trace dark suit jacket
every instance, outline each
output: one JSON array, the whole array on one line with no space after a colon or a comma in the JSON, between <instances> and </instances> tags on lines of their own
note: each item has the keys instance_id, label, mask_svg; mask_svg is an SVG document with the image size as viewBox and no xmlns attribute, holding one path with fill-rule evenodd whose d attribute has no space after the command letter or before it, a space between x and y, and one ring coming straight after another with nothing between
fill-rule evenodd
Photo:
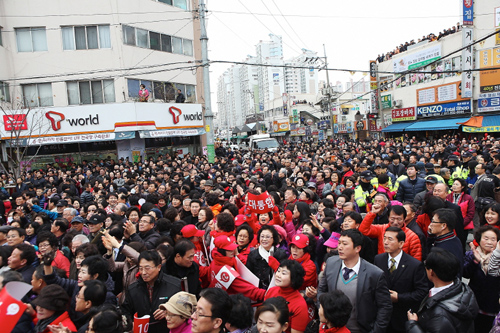
<instances>
[{"instance_id":1,"label":"dark suit jacket","mask_svg":"<svg viewBox=\"0 0 500 333\"><path fill-rule=\"evenodd\" d=\"M421 302L428 293L429 289L427 276L422 262L403 252L402 256L397 269L393 273L389 273L388 260L388 254L384 253L380 254L375 257L375 265L384 271L384 276L386 277L389 290L397 291L398 295L398 302L393 304L393 312L390 324L390 328L394 331L404 332L407 319L407 312L410 308L413 312L417 312Z\"/></svg>"},{"instance_id":2,"label":"dark suit jacket","mask_svg":"<svg viewBox=\"0 0 500 333\"><path fill-rule=\"evenodd\" d=\"M357 321L359 326L366 332L381 333L385 332L391 319L392 305L386 279L382 270L375 266L360 258L361 262L358 276L356 302L357 304ZM342 260L337 256L328 258L323 276L319 283L318 292L318 297L323 293L337 289L337 283L342 264Z\"/></svg>"},{"instance_id":3,"label":"dark suit jacket","mask_svg":"<svg viewBox=\"0 0 500 333\"><path fill-rule=\"evenodd\" d=\"M445 202L445 206L444 208L452 209L457 217L455 229L455 232L457 236L460 240L462 244L463 253L465 253L465 246L467 237L467 233L464 230L464 221L462 213L460 207L457 205L448 201L443 201Z\"/></svg>"}]
</instances>

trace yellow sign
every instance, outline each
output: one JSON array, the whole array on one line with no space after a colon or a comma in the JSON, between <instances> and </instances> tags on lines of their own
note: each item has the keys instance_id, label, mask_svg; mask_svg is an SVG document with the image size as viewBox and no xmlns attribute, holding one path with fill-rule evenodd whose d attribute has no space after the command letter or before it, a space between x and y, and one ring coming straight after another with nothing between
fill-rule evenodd
<instances>
[{"instance_id":1,"label":"yellow sign","mask_svg":"<svg viewBox=\"0 0 500 333\"><path fill-rule=\"evenodd\" d=\"M205 125L205 128L206 132L210 132L210 126L209 125Z\"/></svg>"},{"instance_id":2,"label":"yellow sign","mask_svg":"<svg viewBox=\"0 0 500 333\"><path fill-rule=\"evenodd\" d=\"M495 41L495 45L500 45L500 28L495 31L499 32L494 36L496 36Z\"/></svg>"},{"instance_id":3,"label":"yellow sign","mask_svg":"<svg viewBox=\"0 0 500 333\"><path fill-rule=\"evenodd\" d=\"M465 132L472 133L476 133L495 132L500 132L500 126L496 126L480 127L475 127L463 126L463 131Z\"/></svg>"}]
</instances>

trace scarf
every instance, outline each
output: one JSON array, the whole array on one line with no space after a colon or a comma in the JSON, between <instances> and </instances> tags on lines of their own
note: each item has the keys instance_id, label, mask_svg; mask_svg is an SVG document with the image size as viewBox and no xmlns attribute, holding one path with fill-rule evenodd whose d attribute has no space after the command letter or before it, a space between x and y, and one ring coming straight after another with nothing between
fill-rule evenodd
<instances>
[{"instance_id":1,"label":"scarf","mask_svg":"<svg viewBox=\"0 0 500 333\"><path fill-rule=\"evenodd\" d=\"M269 262L269 257L273 255L274 253L274 246L268 251L264 249L260 244L258 250L261 257L268 262Z\"/></svg>"},{"instance_id":2,"label":"scarf","mask_svg":"<svg viewBox=\"0 0 500 333\"><path fill-rule=\"evenodd\" d=\"M53 315L49 317L38 321L35 327L34 328L34 332L36 333L40 333L44 332L47 328L48 324L49 325L57 319L61 315L60 311L58 314L57 312Z\"/></svg>"},{"instance_id":3,"label":"scarf","mask_svg":"<svg viewBox=\"0 0 500 333\"><path fill-rule=\"evenodd\" d=\"M216 265L220 266L224 266L227 265L237 270L237 267L236 258L234 257L231 258L223 255L216 250L218 249L214 249L212 252L212 257Z\"/></svg>"},{"instance_id":4,"label":"scarf","mask_svg":"<svg viewBox=\"0 0 500 333\"><path fill-rule=\"evenodd\" d=\"M210 237L211 235L214 239L219 236L226 236L232 238L234 238L234 231L227 232L214 230L210 232Z\"/></svg>"},{"instance_id":5,"label":"scarf","mask_svg":"<svg viewBox=\"0 0 500 333\"><path fill-rule=\"evenodd\" d=\"M298 201L303 202L309 205L313 204L313 200L309 199L307 200L300 200Z\"/></svg>"},{"instance_id":6,"label":"scarf","mask_svg":"<svg viewBox=\"0 0 500 333\"><path fill-rule=\"evenodd\" d=\"M477 247L477 252L479 253L480 259L480 263L479 263L481 268L486 275L488 274L488 267L491 255L492 255L492 252L488 253L489 254L484 253L484 252L481 247Z\"/></svg>"},{"instance_id":7,"label":"scarf","mask_svg":"<svg viewBox=\"0 0 500 333\"><path fill-rule=\"evenodd\" d=\"M348 333L351 331L345 327L346 326L340 327L328 328L326 324L322 322L319 331L319 333Z\"/></svg>"},{"instance_id":8,"label":"scarf","mask_svg":"<svg viewBox=\"0 0 500 333\"><path fill-rule=\"evenodd\" d=\"M288 259L297 261L298 262L302 265L303 265L303 263L310 259L310 254L308 253L304 253L304 254L301 258L297 259L294 259L291 254L290 257Z\"/></svg>"}]
</instances>

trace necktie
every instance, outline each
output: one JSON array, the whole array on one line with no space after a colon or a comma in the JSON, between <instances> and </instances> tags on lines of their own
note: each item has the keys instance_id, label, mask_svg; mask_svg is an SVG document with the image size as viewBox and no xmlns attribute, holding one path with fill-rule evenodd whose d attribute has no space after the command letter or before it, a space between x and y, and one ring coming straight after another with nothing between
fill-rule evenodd
<instances>
[{"instance_id":1,"label":"necktie","mask_svg":"<svg viewBox=\"0 0 500 333\"><path fill-rule=\"evenodd\" d=\"M343 272L344 270L343 275L343 277L345 281L349 280L350 273L354 271L353 270L349 268L345 267L344 266Z\"/></svg>"},{"instance_id":2,"label":"necktie","mask_svg":"<svg viewBox=\"0 0 500 333\"><path fill-rule=\"evenodd\" d=\"M396 262L394 258L391 258L390 261L391 261L391 265L389 269L389 271L391 274L396 270L396 266L395 264Z\"/></svg>"}]
</instances>

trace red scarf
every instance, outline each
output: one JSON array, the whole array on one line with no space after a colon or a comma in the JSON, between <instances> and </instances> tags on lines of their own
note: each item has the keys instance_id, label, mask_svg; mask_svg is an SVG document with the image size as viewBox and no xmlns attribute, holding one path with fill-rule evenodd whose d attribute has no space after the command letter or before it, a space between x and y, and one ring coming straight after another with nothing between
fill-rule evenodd
<instances>
[{"instance_id":1,"label":"red scarf","mask_svg":"<svg viewBox=\"0 0 500 333\"><path fill-rule=\"evenodd\" d=\"M314 202L310 199L308 200L298 200L301 202L308 203L306 204L310 205Z\"/></svg>"},{"instance_id":2,"label":"red scarf","mask_svg":"<svg viewBox=\"0 0 500 333\"><path fill-rule=\"evenodd\" d=\"M227 232L214 230L210 232L210 236L214 238L214 239L219 236L226 236L232 238L234 241L234 231Z\"/></svg>"},{"instance_id":3,"label":"red scarf","mask_svg":"<svg viewBox=\"0 0 500 333\"><path fill-rule=\"evenodd\" d=\"M308 253L304 253L304 254L301 258L297 259L294 259L291 254L289 258L290 260L294 260L298 262L299 262L302 266L304 262L310 259L310 254Z\"/></svg>"},{"instance_id":4,"label":"red scarf","mask_svg":"<svg viewBox=\"0 0 500 333\"><path fill-rule=\"evenodd\" d=\"M236 270L237 266L236 260L235 257L230 258L230 257L225 256L218 252L216 248L212 251L212 257L214 261L214 263L218 266L223 266L228 265Z\"/></svg>"},{"instance_id":5,"label":"red scarf","mask_svg":"<svg viewBox=\"0 0 500 333\"><path fill-rule=\"evenodd\" d=\"M327 328L326 324L322 323L319 330L319 333L350 333L350 330L345 327L346 326L334 328Z\"/></svg>"}]
</instances>

